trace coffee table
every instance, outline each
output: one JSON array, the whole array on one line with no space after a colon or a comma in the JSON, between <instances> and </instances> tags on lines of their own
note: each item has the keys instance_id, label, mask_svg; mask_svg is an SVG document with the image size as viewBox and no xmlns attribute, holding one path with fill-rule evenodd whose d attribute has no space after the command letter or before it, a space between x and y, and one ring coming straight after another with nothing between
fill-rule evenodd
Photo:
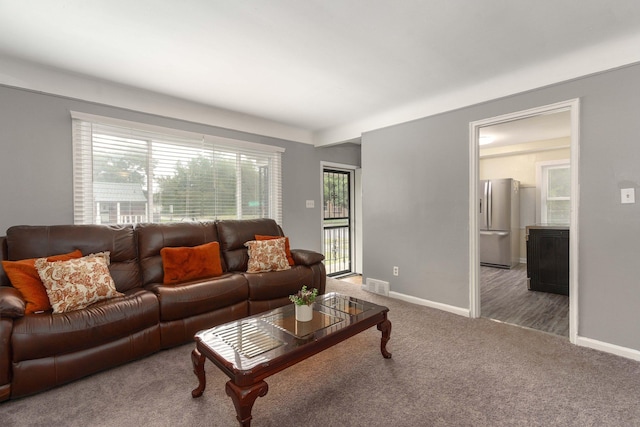
<instances>
[{"instance_id":1,"label":"coffee table","mask_svg":"<svg viewBox=\"0 0 640 427\"><path fill-rule=\"evenodd\" d=\"M312 320L307 322L296 322L293 304L262 313L198 332L195 336L196 346L191 355L194 371L199 381L198 387L192 391L193 398L202 396L206 386L204 366L206 358L211 361L230 378L225 387L227 395L232 398L240 426L250 426L252 407L257 398L267 395L268 386L264 379L341 342L373 326L382 332L380 350L384 358L392 358L385 346L390 339L391 323L387 318L388 308L359 299L334 293L317 296Z\"/></svg>"}]
</instances>

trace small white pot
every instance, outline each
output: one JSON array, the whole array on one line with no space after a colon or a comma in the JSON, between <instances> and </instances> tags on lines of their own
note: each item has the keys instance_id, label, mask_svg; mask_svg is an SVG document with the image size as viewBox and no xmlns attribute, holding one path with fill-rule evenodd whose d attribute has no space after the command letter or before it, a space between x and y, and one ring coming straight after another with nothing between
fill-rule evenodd
<instances>
[{"instance_id":1,"label":"small white pot","mask_svg":"<svg viewBox=\"0 0 640 427\"><path fill-rule=\"evenodd\" d=\"M313 309L312 305L299 305L295 304L295 314L296 320L302 322L311 321L313 317Z\"/></svg>"}]
</instances>

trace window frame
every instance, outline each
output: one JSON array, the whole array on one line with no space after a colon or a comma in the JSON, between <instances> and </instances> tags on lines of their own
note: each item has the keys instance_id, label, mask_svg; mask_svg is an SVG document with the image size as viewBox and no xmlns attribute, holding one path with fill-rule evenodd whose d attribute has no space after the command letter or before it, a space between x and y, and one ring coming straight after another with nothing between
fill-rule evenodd
<instances>
[{"instance_id":1,"label":"window frame","mask_svg":"<svg viewBox=\"0 0 640 427\"><path fill-rule=\"evenodd\" d=\"M537 183L536 188L537 204L538 208L536 210L536 222L542 224L548 224L548 212L547 201L571 201L571 194L566 197L548 197L549 171L553 169L570 169L571 167L570 159L561 159L559 160L545 161L536 163L536 179ZM571 217L570 212L567 220L567 224L570 223Z\"/></svg>"},{"instance_id":2,"label":"window frame","mask_svg":"<svg viewBox=\"0 0 640 427\"><path fill-rule=\"evenodd\" d=\"M102 129L102 135L105 128L119 128L110 136L126 131L128 136L119 138L146 141L147 145L144 152L146 159L146 177L143 187L147 193L145 222L152 222L155 218L153 206L155 196L148 196L154 193L154 173L157 177L162 176L153 166L155 159L152 141L165 144L168 140L171 147L198 148L211 157L213 163L223 153L236 157L235 179L236 183L235 202L235 219L242 219L242 186L241 159L259 159L267 165L259 167L261 177L266 175L268 183L264 191L259 193L260 200L268 199L268 211L265 215L282 225L282 153L286 150L281 147L187 131L78 112L71 111L72 125L73 177L73 207L75 224L91 224L102 223L97 207L94 192L94 177L93 171L95 158L93 151L95 146L94 138L99 132L93 129ZM214 209L212 214L216 219L221 212ZM176 218L165 222L178 221L182 219ZM131 222L111 222L110 224ZM266 171L261 169L266 166Z\"/></svg>"}]
</instances>

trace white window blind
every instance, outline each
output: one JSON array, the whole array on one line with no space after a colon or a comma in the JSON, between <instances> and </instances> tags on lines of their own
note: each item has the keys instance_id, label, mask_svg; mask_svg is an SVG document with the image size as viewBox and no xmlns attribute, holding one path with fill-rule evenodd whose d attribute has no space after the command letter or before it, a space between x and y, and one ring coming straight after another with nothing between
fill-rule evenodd
<instances>
[{"instance_id":1,"label":"white window blind","mask_svg":"<svg viewBox=\"0 0 640 427\"><path fill-rule=\"evenodd\" d=\"M72 113L73 138L74 220L76 224L95 223L117 223L195 221L226 219L272 218L281 224L281 148L162 128L77 113Z\"/></svg>"}]
</instances>

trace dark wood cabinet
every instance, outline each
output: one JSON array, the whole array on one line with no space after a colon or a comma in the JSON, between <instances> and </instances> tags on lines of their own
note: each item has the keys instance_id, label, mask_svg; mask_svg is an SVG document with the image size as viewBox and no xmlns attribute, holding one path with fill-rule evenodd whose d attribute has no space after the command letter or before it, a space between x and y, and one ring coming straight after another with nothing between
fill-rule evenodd
<instances>
[{"instance_id":1,"label":"dark wood cabinet","mask_svg":"<svg viewBox=\"0 0 640 427\"><path fill-rule=\"evenodd\" d=\"M529 290L569 295L569 228L556 226L526 226L527 268L527 285Z\"/></svg>"}]
</instances>

